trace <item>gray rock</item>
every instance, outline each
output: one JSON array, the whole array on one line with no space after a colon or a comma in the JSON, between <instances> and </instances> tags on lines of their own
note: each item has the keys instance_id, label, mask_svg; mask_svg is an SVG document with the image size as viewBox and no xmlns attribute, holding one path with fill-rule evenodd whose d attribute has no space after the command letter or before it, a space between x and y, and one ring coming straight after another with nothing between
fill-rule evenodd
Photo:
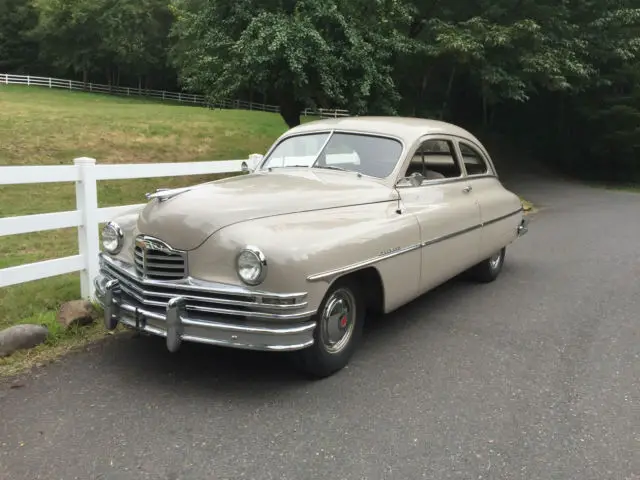
<instances>
[{"instance_id":1,"label":"gray rock","mask_svg":"<svg viewBox=\"0 0 640 480\"><path fill-rule=\"evenodd\" d=\"M66 328L78 325L86 325L92 323L96 318L97 314L93 306L90 302L83 300L75 300L64 303L58 312L57 321Z\"/></svg>"},{"instance_id":2,"label":"gray rock","mask_svg":"<svg viewBox=\"0 0 640 480\"><path fill-rule=\"evenodd\" d=\"M7 356L20 349L25 349L32 348L44 342L48 335L48 329L43 326L31 324L16 325L0 331L0 357Z\"/></svg>"}]
</instances>

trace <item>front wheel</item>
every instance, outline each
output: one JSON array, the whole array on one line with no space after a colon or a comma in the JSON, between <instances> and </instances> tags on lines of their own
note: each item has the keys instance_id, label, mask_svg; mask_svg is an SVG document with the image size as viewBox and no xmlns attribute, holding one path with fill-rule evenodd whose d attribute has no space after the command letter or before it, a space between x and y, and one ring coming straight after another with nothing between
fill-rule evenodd
<instances>
[{"instance_id":1,"label":"front wheel","mask_svg":"<svg viewBox=\"0 0 640 480\"><path fill-rule=\"evenodd\" d=\"M497 278L501 271L503 266L506 253L506 249L504 246L503 248L490 257L475 265L469 272L474 280L484 283L492 282Z\"/></svg>"},{"instance_id":2,"label":"front wheel","mask_svg":"<svg viewBox=\"0 0 640 480\"><path fill-rule=\"evenodd\" d=\"M334 283L325 296L315 317L317 324L314 333L314 344L310 347L294 353L295 363L300 370L315 377L321 378L329 376L346 366L356 349L361 337L364 320L364 304L360 290L355 282L345 279Z\"/></svg>"}]
</instances>

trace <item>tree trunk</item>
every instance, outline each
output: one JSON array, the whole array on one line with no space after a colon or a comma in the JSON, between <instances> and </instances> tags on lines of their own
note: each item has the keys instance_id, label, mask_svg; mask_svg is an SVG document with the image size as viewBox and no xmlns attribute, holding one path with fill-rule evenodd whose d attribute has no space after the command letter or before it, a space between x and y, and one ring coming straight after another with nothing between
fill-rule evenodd
<instances>
[{"instance_id":1,"label":"tree trunk","mask_svg":"<svg viewBox=\"0 0 640 480\"><path fill-rule=\"evenodd\" d=\"M279 107L280 105L280 114L290 129L301 124L300 113L302 109L302 105L292 96L282 91L280 98Z\"/></svg>"},{"instance_id":2,"label":"tree trunk","mask_svg":"<svg viewBox=\"0 0 640 480\"><path fill-rule=\"evenodd\" d=\"M482 90L481 95L482 93L482 123L483 127L487 127L488 125L488 112L487 89L485 83L483 82Z\"/></svg>"},{"instance_id":3,"label":"tree trunk","mask_svg":"<svg viewBox=\"0 0 640 480\"><path fill-rule=\"evenodd\" d=\"M445 115L448 108L454 80L456 72L456 66L454 65L451 70L449 77L446 91L444 101L441 108L440 118L441 120L445 118Z\"/></svg>"},{"instance_id":4,"label":"tree trunk","mask_svg":"<svg viewBox=\"0 0 640 480\"><path fill-rule=\"evenodd\" d=\"M421 84L420 88L418 92L418 96L417 101L413 108L414 116L416 115L417 109L421 108L425 97L425 94L431 73L431 69L427 69L423 75Z\"/></svg>"}]
</instances>

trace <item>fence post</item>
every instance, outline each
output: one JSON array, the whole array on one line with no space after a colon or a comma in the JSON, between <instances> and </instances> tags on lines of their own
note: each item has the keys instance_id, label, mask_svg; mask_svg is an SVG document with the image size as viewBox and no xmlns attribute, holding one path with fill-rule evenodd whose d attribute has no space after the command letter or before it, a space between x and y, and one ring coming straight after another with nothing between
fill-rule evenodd
<instances>
[{"instance_id":1,"label":"fence post","mask_svg":"<svg viewBox=\"0 0 640 480\"><path fill-rule=\"evenodd\" d=\"M249 163L251 170L255 169L264 157L262 154L253 153L255 154L249 154Z\"/></svg>"},{"instance_id":2,"label":"fence post","mask_svg":"<svg viewBox=\"0 0 640 480\"><path fill-rule=\"evenodd\" d=\"M27 85L30 86L30 77L31 76L27 75Z\"/></svg>"},{"instance_id":3,"label":"fence post","mask_svg":"<svg viewBox=\"0 0 640 480\"><path fill-rule=\"evenodd\" d=\"M76 182L76 201L77 209L82 213L82 225L78 227L78 234L79 254L83 256L84 268L80 273L81 277L81 294L84 299L91 300L95 292L93 281L98 272L99 236L97 215L98 211L97 192L97 184L95 174L95 159L86 157L73 159L79 171L80 180Z\"/></svg>"},{"instance_id":4,"label":"fence post","mask_svg":"<svg viewBox=\"0 0 640 480\"><path fill-rule=\"evenodd\" d=\"M50 76L48 80L49 88L52 88L52 79Z\"/></svg>"}]
</instances>

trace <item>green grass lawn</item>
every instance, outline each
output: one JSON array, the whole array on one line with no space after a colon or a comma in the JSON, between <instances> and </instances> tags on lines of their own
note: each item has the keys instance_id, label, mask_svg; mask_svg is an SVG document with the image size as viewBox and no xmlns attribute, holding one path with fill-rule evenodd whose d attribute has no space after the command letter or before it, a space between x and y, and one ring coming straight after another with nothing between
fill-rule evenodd
<instances>
[{"instance_id":1,"label":"green grass lawn","mask_svg":"<svg viewBox=\"0 0 640 480\"><path fill-rule=\"evenodd\" d=\"M31 87L0 85L0 165L70 165L75 157L87 156L96 158L98 163L142 163L242 159L253 153L264 153L275 138L286 130L286 125L278 114L232 110L211 110L156 102L138 98L123 98L104 95ZM71 274L0 289L0 329L21 322L45 323L55 329L55 312L62 302L79 297L79 274ZM0 268L77 254L77 232L74 228L12 236L0 237ZM75 186L71 183L0 186L0 217L70 210L75 209ZM101 207L145 202L144 194L158 187L181 186L217 178L213 176L187 176L179 177L99 182L99 203ZM56 330L51 342L63 348L77 336ZM37 350L19 355L39 355ZM9 361L0 359L0 368Z\"/></svg>"}]
</instances>

